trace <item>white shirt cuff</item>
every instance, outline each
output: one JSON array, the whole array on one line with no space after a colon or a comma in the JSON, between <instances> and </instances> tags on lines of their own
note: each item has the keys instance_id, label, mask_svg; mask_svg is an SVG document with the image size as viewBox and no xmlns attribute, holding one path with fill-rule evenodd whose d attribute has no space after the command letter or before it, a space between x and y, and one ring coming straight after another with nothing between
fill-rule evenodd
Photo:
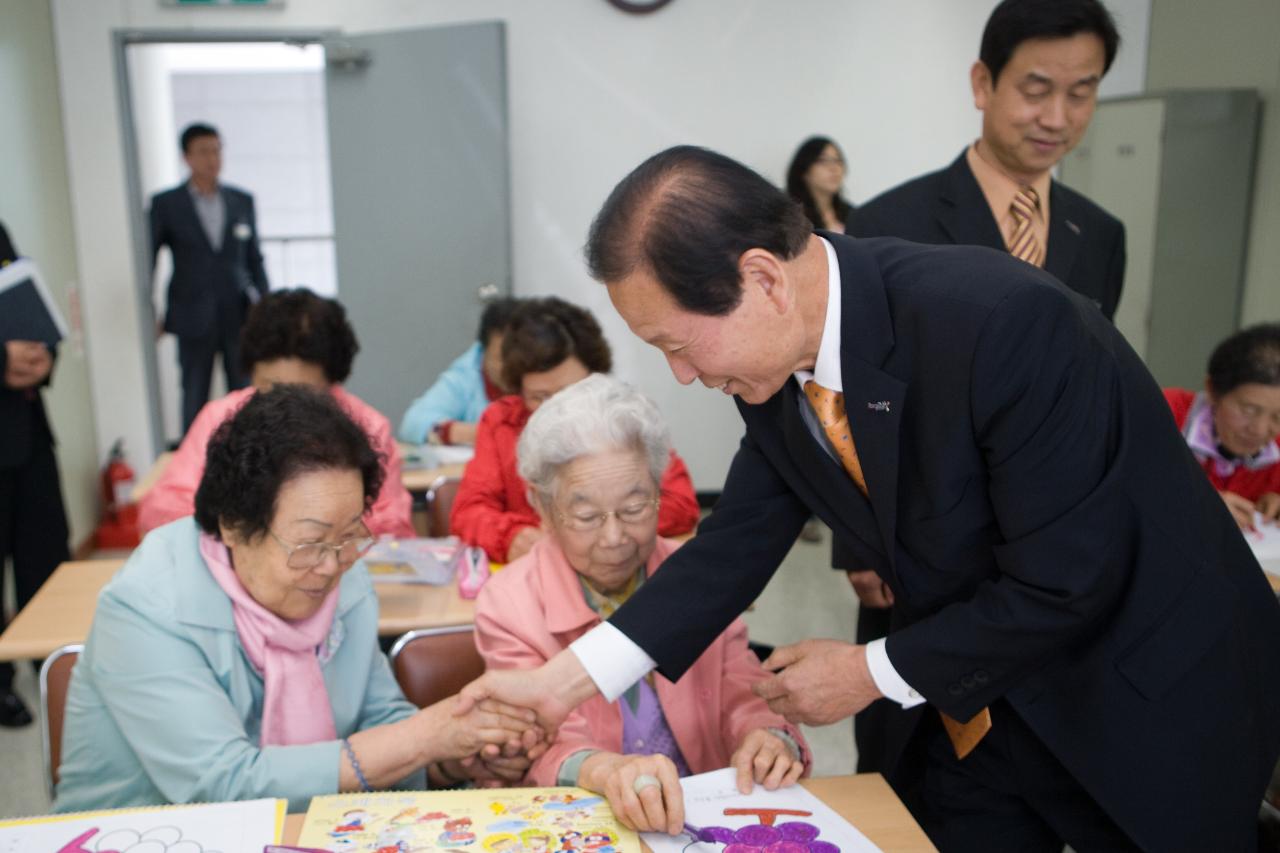
<instances>
[{"instance_id":1,"label":"white shirt cuff","mask_svg":"<svg viewBox=\"0 0 1280 853\"><path fill-rule=\"evenodd\" d=\"M609 622L603 622L572 643L570 647L606 701L612 702L656 667L656 663L636 644Z\"/></svg>"},{"instance_id":2,"label":"white shirt cuff","mask_svg":"<svg viewBox=\"0 0 1280 853\"><path fill-rule=\"evenodd\" d=\"M884 696L906 708L914 707L926 701L922 695L903 680L890 661L887 653L885 637L867 643L865 653L868 666L872 677L877 687Z\"/></svg>"}]
</instances>

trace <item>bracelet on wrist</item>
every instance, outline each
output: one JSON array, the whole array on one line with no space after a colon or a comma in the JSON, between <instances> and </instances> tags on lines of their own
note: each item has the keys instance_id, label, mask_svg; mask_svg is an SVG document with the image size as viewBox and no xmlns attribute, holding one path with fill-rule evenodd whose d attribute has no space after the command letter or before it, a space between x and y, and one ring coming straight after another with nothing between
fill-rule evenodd
<instances>
[{"instance_id":1,"label":"bracelet on wrist","mask_svg":"<svg viewBox=\"0 0 1280 853\"><path fill-rule=\"evenodd\" d=\"M361 768L353 748L350 742L347 738L342 738L341 741L344 751L354 772L363 792L369 792L373 789L369 784Z\"/></svg>"}]
</instances>

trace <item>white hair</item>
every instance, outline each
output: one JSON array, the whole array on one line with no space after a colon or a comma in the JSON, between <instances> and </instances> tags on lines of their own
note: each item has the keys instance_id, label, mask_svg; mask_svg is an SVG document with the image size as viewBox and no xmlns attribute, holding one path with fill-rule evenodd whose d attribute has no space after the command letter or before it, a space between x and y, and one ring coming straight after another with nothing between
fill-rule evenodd
<instances>
[{"instance_id":1,"label":"white hair","mask_svg":"<svg viewBox=\"0 0 1280 853\"><path fill-rule=\"evenodd\" d=\"M529 420L518 442L518 473L543 500L551 498L561 467L586 454L634 449L644 456L655 484L659 483L669 462L670 435L666 423L654 402L629 384L604 374L593 374L555 394L538 407Z\"/></svg>"}]
</instances>

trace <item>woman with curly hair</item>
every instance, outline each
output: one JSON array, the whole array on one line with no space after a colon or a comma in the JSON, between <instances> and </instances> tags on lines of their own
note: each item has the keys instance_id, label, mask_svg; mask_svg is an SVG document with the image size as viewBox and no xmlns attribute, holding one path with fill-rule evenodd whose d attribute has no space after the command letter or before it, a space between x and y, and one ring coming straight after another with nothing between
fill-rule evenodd
<instances>
[{"instance_id":1,"label":"woman with curly hair","mask_svg":"<svg viewBox=\"0 0 1280 853\"><path fill-rule=\"evenodd\" d=\"M139 525L143 533L193 513L195 492L204 470L207 444L214 431L255 393L280 384L300 384L328 392L348 415L364 429L382 462L383 480L365 521L373 535L415 536L411 521L411 499L401 480L401 458L388 421L382 414L343 388L359 346L342 304L302 288L271 292L253 307L245 324L240 345L241 360L251 379L251 385L204 405L160 478L139 503Z\"/></svg>"},{"instance_id":2,"label":"woman with curly hair","mask_svg":"<svg viewBox=\"0 0 1280 853\"><path fill-rule=\"evenodd\" d=\"M454 696L420 710L405 700L376 641L378 601L360 557L373 541L363 520L385 473L368 437L331 395L288 384L254 395L213 433L193 515L151 532L99 595L93 625L70 681L65 713L63 749L54 806L60 812L150 805L284 797L299 811L313 796L394 787L453 786L481 771L482 762L461 762L473 756L494 756L535 736L524 712L492 702L458 716Z\"/></svg>"}]
</instances>

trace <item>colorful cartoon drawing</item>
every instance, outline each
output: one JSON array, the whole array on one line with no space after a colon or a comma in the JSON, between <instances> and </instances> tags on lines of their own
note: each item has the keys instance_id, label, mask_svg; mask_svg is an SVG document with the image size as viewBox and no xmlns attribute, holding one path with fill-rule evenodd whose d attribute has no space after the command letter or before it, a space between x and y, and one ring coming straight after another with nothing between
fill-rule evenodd
<instances>
[{"instance_id":1,"label":"colorful cartoon drawing","mask_svg":"<svg viewBox=\"0 0 1280 853\"><path fill-rule=\"evenodd\" d=\"M370 818L368 812L357 809L348 811L343 815L341 823L331 831L331 835L338 836L362 832L366 829L365 824Z\"/></svg>"},{"instance_id":2,"label":"colorful cartoon drawing","mask_svg":"<svg viewBox=\"0 0 1280 853\"><path fill-rule=\"evenodd\" d=\"M583 834L575 830L569 830L561 835L560 839L561 845L559 849L562 851L580 851L583 846Z\"/></svg>"},{"instance_id":3,"label":"colorful cartoon drawing","mask_svg":"<svg viewBox=\"0 0 1280 853\"><path fill-rule=\"evenodd\" d=\"M526 853L549 853L553 840L553 836L549 831L536 827L524 830L520 834L521 843Z\"/></svg>"},{"instance_id":4,"label":"colorful cartoon drawing","mask_svg":"<svg viewBox=\"0 0 1280 853\"><path fill-rule=\"evenodd\" d=\"M475 834L469 830L473 822L468 816L463 818L448 820L444 823L444 831L439 837L438 842L440 846L449 848L466 846L472 844L476 838Z\"/></svg>"},{"instance_id":5,"label":"colorful cartoon drawing","mask_svg":"<svg viewBox=\"0 0 1280 853\"><path fill-rule=\"evenodd\" d=\"M588 834L584 839L584 846L583 848L586 853L614 853L614 846L617 839L612 833L605 831L595 831Z\"/></svg>"},{"instance_id":6,"label":"colorful cartoon drawing","mask_svg":"<svg viewBox=\"0 0 1280 853\"><path fill-rule=\"evenodd\" d=\"M482 842L483 849L489 853L523 853L518 837L510 833L498 833L486 836Z\"/></svg>"}]
</instances>

